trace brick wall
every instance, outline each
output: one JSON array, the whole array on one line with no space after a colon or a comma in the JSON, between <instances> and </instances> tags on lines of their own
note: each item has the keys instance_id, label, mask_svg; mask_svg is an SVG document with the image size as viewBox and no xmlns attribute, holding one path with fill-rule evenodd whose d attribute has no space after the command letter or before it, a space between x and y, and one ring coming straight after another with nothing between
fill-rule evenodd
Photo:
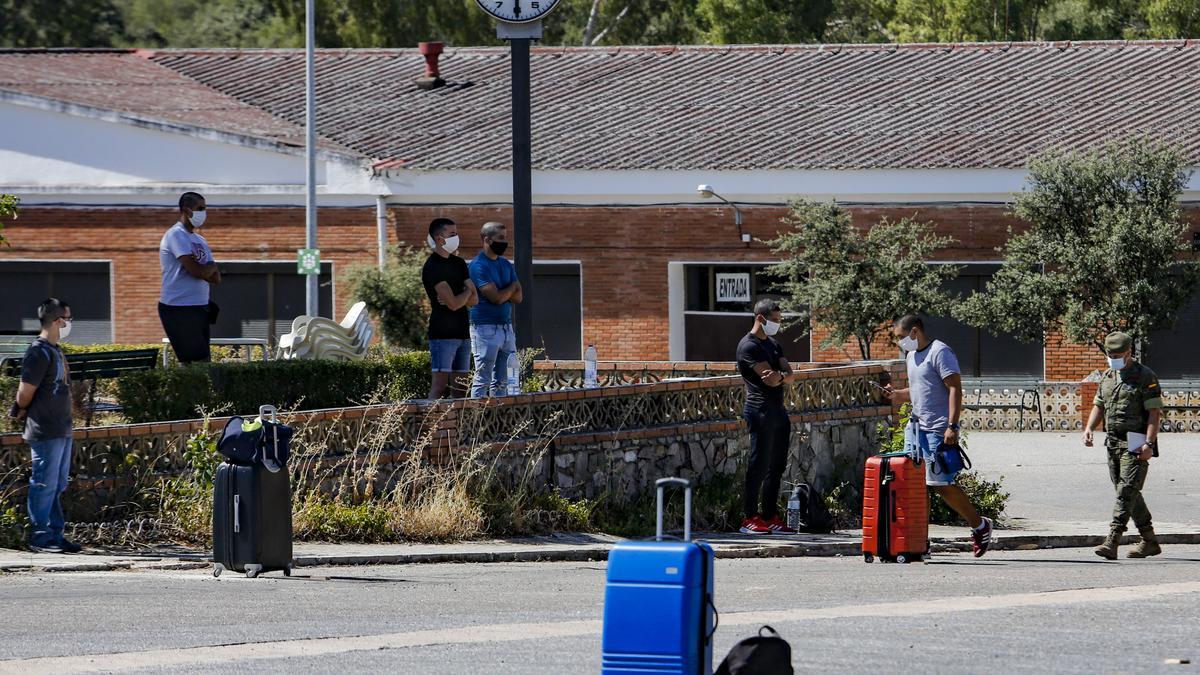
<instances>
[{"instance_id":1,"label":"brick wall","mask_svg":"<svg viewBox=\"0 0 1200 675\"><path fill-rule=\"evenodd\" d=\"M157 342L163 335L156 310L161 280L158 250L161 236L177 220L175 209L137 208L59 208L23 207L19 218L5 226L11 248L0 248L0 259L87 259L111 261L115 287L114 316L117 342ZM218 260L295 261L297 249L304 246L304 210L300 208L222 208L216 203L202 232ZM336 297L335 312L345 312L349 298L348 286L339 282L349 266L358 263L372 264L376 259L375 209L322 208L319 212L321 259L334 264Z\"/></svg>"},{"instance_id":2,"label":"brick wall","mask_svg":"<svg viewBox=\"0 0 1200 675\"><path fill-rule=\"evenodd\" d=\"M533 213L536 258L582 261L584 339L597 345L606 360L664 360L668 358L667 263L673 261L773 261L773 254L757 240L747 247L739 243L731 209L705 205L638 207L537 207ZM176 219L173 209L135 208L59 208L27 207L5 230L13 246L0 250L0 258L71 258L112 259L115 278L117 339L123 342L157 340L162 334L155 311L159 282L157 247L163 231ZM216 203L204 231L218 259L293 261L304 242L303 208L224 208ZM938 232L956 240L942 258L956 261L997 260L1009 226L1021 227L998 206L961 205L951 206L852 207L855 224L864 228L884 217L894 220L908 217L934 222ZM323 260L334 262L337 287L336 312L344 312L349 300L347 284L339 283L349 264L373 264L376 258L375 208L321 208L319 242ZM421 246L431 218L449 216L459 223L463 256L470 257L479 249L476 228L491 219L511 225L511 209L502 206L392 207L392 240ZM1047 377L1052 380L1078 380L1102 363L1094 349L1052 339L1047 348ZM745 228L756 240L772 238L781 229L786 207L745 207ZM840 348L814 350L813 359L835 361L859 358L856 343ZM882 338L876 346L878 357L894 357L895 349ZM825 335L818 326L814 345Z\"/></svg>"}]
</instances>

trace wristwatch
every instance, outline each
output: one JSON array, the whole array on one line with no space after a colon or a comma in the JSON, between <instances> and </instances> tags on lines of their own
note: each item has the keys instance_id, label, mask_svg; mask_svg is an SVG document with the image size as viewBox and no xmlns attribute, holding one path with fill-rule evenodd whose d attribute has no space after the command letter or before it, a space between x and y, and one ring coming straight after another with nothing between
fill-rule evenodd
<instances>
[{"instance_id":1,"label":"wristwatch","mask_svg":"<svg viewBox=\"0 0 1200 675\"><path fill-rule=\"evenodd\" d=\"M948 426L949 429L955 431L959 431L960 429L960 424L958 423L950 423Z\"/></svg>"}]
</instances>

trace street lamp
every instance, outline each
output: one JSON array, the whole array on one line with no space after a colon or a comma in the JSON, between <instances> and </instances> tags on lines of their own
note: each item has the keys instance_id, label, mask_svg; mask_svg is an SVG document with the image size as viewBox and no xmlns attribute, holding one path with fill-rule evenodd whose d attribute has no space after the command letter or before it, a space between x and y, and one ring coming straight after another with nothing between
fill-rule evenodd
<instances>
[{"instance_id":1,"label":"street lamp","mask_svg":"<svg viewBox=\"0 0 1200 675\"><path fill-rule=\"evenodd\" d=\"M743 215L737 205L718 194L711 185L706 184L702 184L697 186L696 190L700 197L705 198L711 198L715 197L733 208L735 212L735 220L741 241L745 243L748 247L751 241L751 234L743 232Z\"/></svg>"}]
</instances>

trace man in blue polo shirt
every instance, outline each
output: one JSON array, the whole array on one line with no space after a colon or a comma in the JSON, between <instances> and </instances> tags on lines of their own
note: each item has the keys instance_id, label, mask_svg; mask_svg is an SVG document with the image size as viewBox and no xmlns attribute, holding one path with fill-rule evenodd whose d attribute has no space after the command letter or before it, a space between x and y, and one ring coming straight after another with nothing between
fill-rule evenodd
<instances>
[{"instance_id":1,"label":"man in blue polo shirt","mask_svg":"<svg viewBox=\"0 0 1200 675\"><path fill-rule=\"evenodd\" d=\"M513 330L511 305L522 301L522 290L513 264L502 256L508 247L506 225L496 222L488 222L481 228L482 250L469 264L470 277L478 292L480 302L470 309L470 332L475 371L471 391L472 398L505 394L508 377L507 368L508 358L516 349L515 334Z\"/></svg>"}]
</instances>

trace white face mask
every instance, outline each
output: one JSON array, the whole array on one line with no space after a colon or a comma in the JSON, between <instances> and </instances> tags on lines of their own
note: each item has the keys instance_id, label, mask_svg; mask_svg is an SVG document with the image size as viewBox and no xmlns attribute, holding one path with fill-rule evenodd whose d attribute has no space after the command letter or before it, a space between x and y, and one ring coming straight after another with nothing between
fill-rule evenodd
<instances>
[{"instance_id":1,"label":"white face mask","mask_svg":"<svg viewBox=\"0 0 1200 675\"><path fill-rule=\"evenodd\" d=\"M198 228L202 227L206 219L206 211L194 211L189 219L194 228Z\"/></svg>"},{"instance_id":2,"label":"white face mask","mask_svg":"<svg viewBox=\"0 0 1200 675\"><path fill-rule=\"evenodd\" d=\"M910 335L908 335L899 340L899 347L906 352L916 351L919 345L918 341Z\"/></svg>"},{"instance_id":3,"label":"white face mask","mask_svg":"<svg viewBox=\"0 0 1200 675\"><path fill-rule=\"evenodd\" d=\"M454 253L460 245L461 240L458 234L447 238L442 247L447 253ZM427 235L427 243L430 248L436 250L437 246L436 241L432 236Z\"/></svg>"},{"instance_id":4,"label":"white face mask","mask_svg":"<svg viewBox=\"0 0 1200 675\"><path fill-rule=\"evenodd\" d=\"M71 331L72 325L72 321L63 319L64 325L60 327L59 336L60 339L63 339L69 336Z\"/></svg>"},{"instance_id":5,"label":"white face mask","mask_svg":"<svg viewBox=\"0 0 1200 675\"><path fill-rule=\"evenodd\" d=\"M779 323L768 320L766 320L764 324L763 329L764 333L769 336L774 336L780 330L781 324Z\"/></svg>"},{"instance_id":6,"label":"white face mask","mask_svg":"<svg viewBox=\"0 0 1200 675\"><path fill-rule=\"evenodd\" d=\"M1108 364L1111 369L1116 370L1122 370L1126 365L1126 358L1107 358Z\"/></svg>"}]
</instances>

